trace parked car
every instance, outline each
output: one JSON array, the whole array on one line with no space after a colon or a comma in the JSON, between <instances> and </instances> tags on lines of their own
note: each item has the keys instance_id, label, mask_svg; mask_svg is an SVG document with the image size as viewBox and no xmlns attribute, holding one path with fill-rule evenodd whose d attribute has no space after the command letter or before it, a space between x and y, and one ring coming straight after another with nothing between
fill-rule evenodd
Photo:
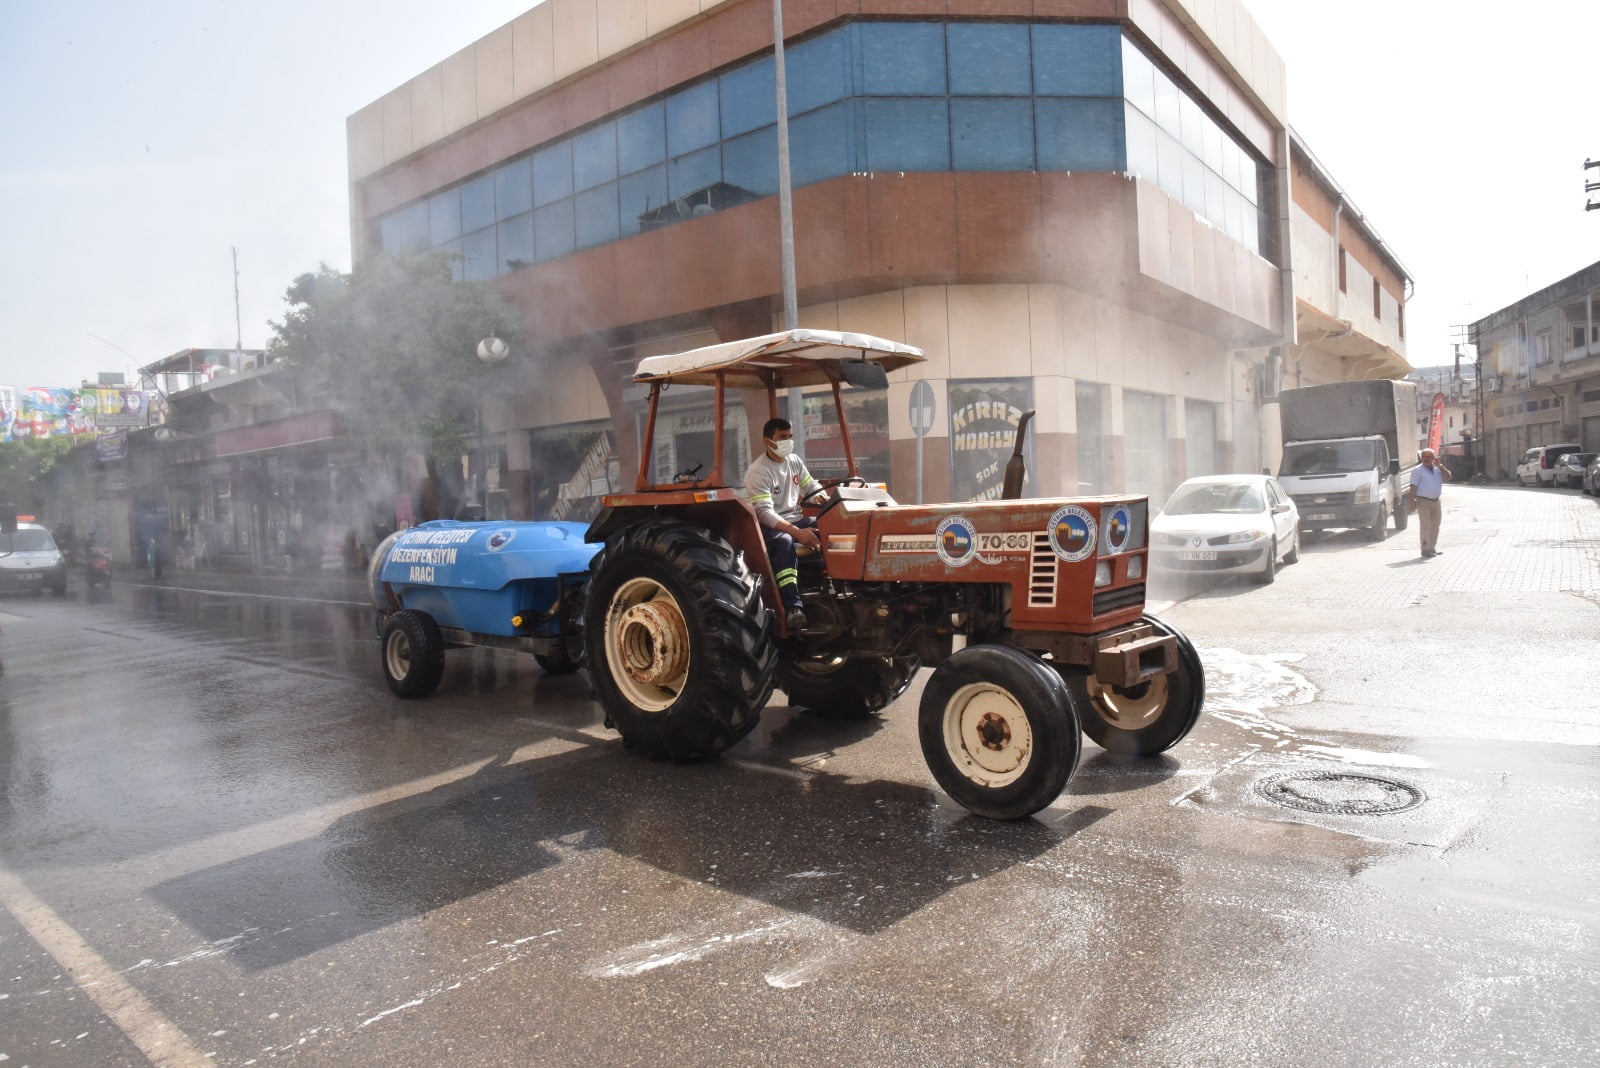
<instances>
[{"instance_id":1,"label":"parked car","mask_svg":"<svg viewBox=\"0 0 1600 1068\"><path fill-rule=\"evenodd\" d=\"M1540 485L1548 486L1554 484L1554 466L1558 457L1565 453L1581 452L1581 446L1577 443L1563 443L1559 444L1535 446L1527 450L1522 461L1517 468L1517 480L1522 484L1531 486Z\"/></svg>"},{"instance_id":2,"label":"parked car","mask_svg":"<svg viewBox=\"0 0 1600 1068\"><path fill-rule=\"evenodd\" d=\"M1274 582L1279 560L1289 565L1298 561L1300 516L1295 504L1277 480L1269 476L1236 474L1195 477L1179 485L1150 525L1150 558L1152 567L1178 573L1218 575L1248 573L1263 584Z\"/></svg>"},{"instance_id":3,"label":"parked car","mask_svg":"<svg viewBox=\"0 0 1600 1068\"><path fill-rule=\"evenodd\" d=\"M1586 468L1595 458L1597 454L1593 452L1568 452L1558 456L1552 468L1552 484L1566 488L1583 487Z\"/></svg>"},{"instance_id":4,"label":"parked car","mask_svg":"<svg viewBox=\"0 0 1600 1068\"><path fill-rule=\"evenodd\" d=\"M64 596L67 589L67 562L47 528L31 523L19 523L16 532L0 532L0 592L32 592L38 594L48 587L58 596Z\"/></svg>"},{"instance_id":5,"label":"parked car","mask_svg":"<svg viewBox=\"0 0 1600 1068\"><path fill-rule=\"evenodd\" d=\"M1596 453L1585 470L1582 487L1587 494L1600 496L1600 453Z\"/></svg>"}]
</instances>

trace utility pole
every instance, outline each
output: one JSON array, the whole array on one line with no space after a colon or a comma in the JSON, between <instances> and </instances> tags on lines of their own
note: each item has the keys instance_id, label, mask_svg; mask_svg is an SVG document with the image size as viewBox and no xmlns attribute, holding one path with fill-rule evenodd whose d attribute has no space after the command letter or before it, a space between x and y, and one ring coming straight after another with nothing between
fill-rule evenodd
<instances>
[{"instance_id":1,"label":"utility pole","mask_svg":"<svg viewBox=\"0 0 1600 1068\"><path fill-rule=\"evenodd\" d=\"M233 263L234 293L236 321L236 344L234 369L239 370L242 363L242 332L240 311L238 254L237 246L231 247Z\"/></svg>"},{"instance_id":2,"label":"utility pole","mask_svg":"<svg viewBox=\"0 0 1600 1068\"><path fill-rule=\"evenodd\" d=\"M1600 169L1600 160L1585 159L1583 166L1586 172L1592 169ZM1586 194L1600 191L1600 181L1586 182L1585 186ZM1588 200L1585 206L1586 211L1600 210L1600 201Z\"/></svg>"},{"instance_id":3,"label":"utility pole","mask_svg":"<svg viewBox=\"0 0 1600 1068\"><path fill-rule=\"evenodd\" d=\"M783 329L790 332L798 328L797 285L794 248L792 194L787 107L783 12L781 0L772 0L773 25L778 184L780 219L780 248L782 277ZM798 387L788 390L787 407L796 449L803 449L806 436L803 421L803 393Z\"/></svg>"}]
</instances>

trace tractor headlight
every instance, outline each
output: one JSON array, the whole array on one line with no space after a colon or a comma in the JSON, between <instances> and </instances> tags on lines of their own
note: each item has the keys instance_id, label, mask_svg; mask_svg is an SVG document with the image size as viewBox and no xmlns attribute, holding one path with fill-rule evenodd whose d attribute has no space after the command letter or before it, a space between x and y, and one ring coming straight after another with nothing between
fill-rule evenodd
<instances>
[{"instance_id":1,"label":"tractor headlight","mask_svg":"<svg viewBox=\"0 0 1600 1068\"><path fill-rule=\"evenodd\" d=\"M1141 578L1143 574L1143 567L1144 559L1141 557L1134 557L1129 560L1128 569L1127 573L1129 580L1136 580Z\"/></svg>"},{"instance_id":2,"label":"tractor headlight","mask_svg":"<svg viewBox=\"0 0 1600 1068\"><path fill-rule=\"evenodd\" d=\"M1111 561L1101 560L1096 563L1094 584L1095 588L1110 586L1112 579Z\"/></svg>"}]
</instances>

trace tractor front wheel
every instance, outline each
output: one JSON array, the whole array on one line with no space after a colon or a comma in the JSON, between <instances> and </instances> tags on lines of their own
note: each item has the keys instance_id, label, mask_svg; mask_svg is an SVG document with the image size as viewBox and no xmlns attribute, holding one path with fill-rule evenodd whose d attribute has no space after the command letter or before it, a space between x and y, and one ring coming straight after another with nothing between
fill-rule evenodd
<instances>
[{"instance_id":1,"label":"tractor front wheel","mask_svg":"<svg viewBox=\"0 0 1600 1068\"><path fill-rule=\"evenodd\" d=\"M773 688L778 656L770 613L763 603L757 579L727 542L707 529L677 522L637 524L612 537L592 564L585 611L586 662L599 702L625 743L654 758L690 759L713 756L730 748L754 728Z\"/></svg>"},{"instance_id":2,"label":"tractor front wheel","mask_svg":"<svg viewBox=\"0 0 1600 1068\"><path fill-rule=\"evenodd\" d=\"M936 781L956 801L976 815L997 819L1021 819L1046 807L1062 792L1076 768L1081 750L1078 717L1071 692L1056 671L1033 654L1009 646L979 645L959 650L935 670L925 686L919 710L919 736L924 757Z\"/></svg>"},{"instance_id":3,"label":"tractor front wheel","mask_svg":"<svg viewBox=\"0 0 1600 1068\"><path fill-rule=\"evenodd\" d=\"M1175 673L1159 675L1131 689L1118 689L1101 683L1097 676L1069 669L1062 674L1082 713L1084 734L1104 749L1119 754L1146 756L1166 751L1183 739L1196 723L1204 701L1205 689L1203 668L1193 644L1174 627L1146 615L1141 622L1175 638L1178 648L1178 669Z\"/></svg>"},{"instance_id":4,"label":"tractor front wheel","mask_svg":"<svg viewBox=\"0 0 1600 1068\"><path fill-rule=\"evenodd\" d=\"M818 718L841 720L865 718L888 706L907 689L920 664L914 655L892 658L861 658L821 657L784 661L780 667L778 686L787 695L790 705Z\"/></svg>"}]
</instances>

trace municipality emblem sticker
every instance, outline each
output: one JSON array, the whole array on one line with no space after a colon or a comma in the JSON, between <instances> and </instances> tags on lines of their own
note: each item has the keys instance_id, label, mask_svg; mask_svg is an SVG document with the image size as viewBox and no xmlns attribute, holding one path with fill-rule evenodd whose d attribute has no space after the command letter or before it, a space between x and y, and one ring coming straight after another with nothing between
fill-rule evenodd
<instances>
[{"instance_id":1,"label":"municipality emblem sticker","mask_svg":"<svg viewBox=\"0 0 1600 1068\"><path fill-rule=\"evenodd\" d=\"M503 528L495 531L490 535L486 546L488 550L498 552L511 542L515 536L515 530L510 528Z\"/></svg>"},{"instance_id":2,"label":"municipality emblem sticker","mask_svg":"<svg viewBox=\"0 0 1600 1068\"><path fill-rule=\"evenodd\" d=\"M1111 508L1104 518L1104 538L1107 551L1114 554L1122 552L1129 546L1132 530L1132 521L1130 509L1125 505L1119 504Z\"/></svg>"},{"instance_id":3,"label":"municipality emblem sticker","mask_svg":"<svg viewBox=\"0 0 1600 1068\"><path fill-rule=\"evenodd\" d=\"M973 559L977 550L977 537L971 522L962 516L951 516L943 520L936 529L935 548L938 556L947 566L962 567Z\"/></svg>"},{"instance_id":4,"label":"municipality emblem sticker","mask_svg":"<svg viewBox=\"0 0 1600 1068\"><path fill-rule=\"evenodd\" d=\"M1096 526L1093 518L1087 510L1078 505L1068 505L1056 510L1049 522L1048 533L1050 544L1056 555L1066 562L1073 563L1083 560L1093 553L1096 541Z\"/></svg>"}]
</instances>

